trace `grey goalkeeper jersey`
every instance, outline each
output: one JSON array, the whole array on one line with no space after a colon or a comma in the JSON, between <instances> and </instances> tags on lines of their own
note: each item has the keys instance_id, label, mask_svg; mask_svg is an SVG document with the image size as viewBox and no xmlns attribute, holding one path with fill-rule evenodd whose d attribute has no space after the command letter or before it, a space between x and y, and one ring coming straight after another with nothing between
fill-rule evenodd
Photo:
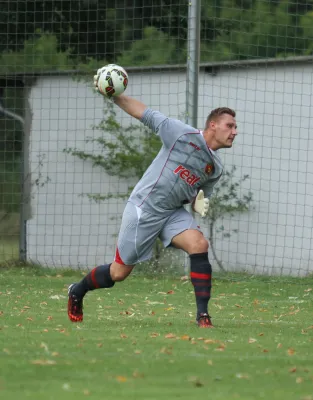
<instances>
[{"instance_id":1,"label":"grey goalkeeper jersey","mask_svg":"<svg viewBox=\"0 0 313 400\"><path fill-rule=\"evenodd\" d=\"M160 136L163 145L158 154L146 171L131 193L129 200L144 211L154 214L170 215L173 211L194 200L199 190L203 189L205 196L210 197L213 191L213 187L222 175L223 168L222 163L217 153L209 149L200 131L176 119L169 118L157 111L147 108L144 113L141 122Z\"/></svg>"}]
</instances>

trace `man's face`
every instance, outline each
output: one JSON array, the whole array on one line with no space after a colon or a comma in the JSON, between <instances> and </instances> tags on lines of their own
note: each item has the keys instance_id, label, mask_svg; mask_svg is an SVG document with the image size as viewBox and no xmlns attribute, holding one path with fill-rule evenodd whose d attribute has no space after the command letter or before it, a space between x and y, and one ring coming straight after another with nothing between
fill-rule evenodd
<instances>
[{"instance_id":1,"label":"man's face","mask_svg":"<svg viewBox=\"0 0 313 400\"><path fill-rule=\"evenodd\" d=\"M228 148L232 147L233 142L237 134L237 126L235 118L228 114L223 114L215 120L210 122L211 128L215 133L214 137L216 142L218 143L219 148Z\"/></svg>"}]
</instances>

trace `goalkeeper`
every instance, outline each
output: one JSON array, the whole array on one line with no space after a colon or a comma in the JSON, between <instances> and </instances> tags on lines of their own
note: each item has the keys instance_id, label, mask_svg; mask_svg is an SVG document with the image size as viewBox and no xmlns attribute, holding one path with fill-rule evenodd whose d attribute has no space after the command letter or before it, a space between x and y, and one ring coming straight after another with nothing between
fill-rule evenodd
<instances>
[{"instance_id":1,"label":"goalkeeper","mask_svg":"<svg viewBox=\"0 0 313 400\"><path fill-rule=\"evenodd\" d=\"M154 242L160 238L165 247L172 246L188 253L190 260L190 277L194 289L197 309L196 320L199 327L208 328L213 327L208 311L208 303L210 299L212 268L208 258L208 242L194 218L182 205L191 203L193 210L203 217L207 215L209 207L209 199L214 186L222 175L223 167L217 152L218 149L231 147L237 134L237 129L234 111L228 108L218 108L212 111L208 117L203 132L178 120L169 118L158 111L152 110L136 99L123 94L113 98L115 104L131 116L139 120L159 136L163 144L162 148L133 190L127 202L123 215L119 233L114 261L110 264L97 266L79 282L70 285L68 292L68 315L71 321L78 322L83 321L83 298L88 291L103 288L110 288L117 282L122 281L130 274L136 263L151 259ZM98 76L95 80L96 89Z\"/></svg>"}]
</instances>

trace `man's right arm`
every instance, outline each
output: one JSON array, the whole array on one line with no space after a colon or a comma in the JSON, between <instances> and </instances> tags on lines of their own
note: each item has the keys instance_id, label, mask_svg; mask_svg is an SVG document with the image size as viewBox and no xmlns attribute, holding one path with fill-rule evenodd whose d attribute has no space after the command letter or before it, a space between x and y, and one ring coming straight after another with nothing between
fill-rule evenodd
<instances>
[{"instance_id":1,"label":"man's right arm","mask_svg":"<svg viewBox=\"0 0 313 400\"><path fill-rule=\"evenodd\" d=\"M146 126L154 132L159 135L162 141L165 146L171 148L173 144L177 139L183 133L187 126L180 121L168 118L168 117L158 111L153 110L147 107L146 105L132 97L123 94L119 96L112 97L114 103L118 106L124 111L133 117L139 120Z\"/></svg>"},{"instance_id":2,"label":"man's right arm","mask_svg":"<svg viewBox=\"0 0 313 400\"><path fill-rule=\"evenodd\" d=\"M123 94L119 96L112 97L113 101L117 105L124 111L133 117L139 120L146 126L156 133L158 134L159 128L165 121L169 121L168 117L167 117L158 111L155 111L149 108L141 102L131 97L130 97ZM167 136L171 132L167 132ZM164 142L162 135L161 138Z\"/></svg>"},{"instance_id":3,"label":"man's right arm","mask_svg":"<svg viewBox=\"0 0 313 400\"><path fill-rule=\"evenodd\" d=\"M129 96L123 94L112 98L115 104L117 105L124 111L133 117L139 120L141 120L143 116L144 112L147 108L147 106L141 102Z\"/></svg>"}]
</instances>

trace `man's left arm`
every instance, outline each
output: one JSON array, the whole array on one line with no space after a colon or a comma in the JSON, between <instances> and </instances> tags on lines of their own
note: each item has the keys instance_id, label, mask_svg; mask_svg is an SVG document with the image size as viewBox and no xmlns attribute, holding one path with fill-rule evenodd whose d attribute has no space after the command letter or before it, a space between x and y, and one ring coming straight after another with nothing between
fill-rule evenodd
<instances>
[{"instance_id":1,"label":"man's left arm","mask_svg":"<svg viewBox=\"0 0 313 400\"><path fill-rule=\"evenodd\" d=\"M202 189L200 189L195 199L192 204L192 209L199 214L202 218L206 217L207 214L209 209L209 199L207 196L206 198Z\"/></svg>"},{"instance_id":2,"label":"man's left arm","mask_svg":"<svg viewBox=\"0 0 313 400\"><path fill-rule=\"evenodd\" d=\"M207 214L209 210L209 200L213 193L213 190L215 185L218 181L220 178L220 176L210 181L201 187L195 199L192 203L192 209L199 214L204 218Z\"/></svg>"}]
</instances>

